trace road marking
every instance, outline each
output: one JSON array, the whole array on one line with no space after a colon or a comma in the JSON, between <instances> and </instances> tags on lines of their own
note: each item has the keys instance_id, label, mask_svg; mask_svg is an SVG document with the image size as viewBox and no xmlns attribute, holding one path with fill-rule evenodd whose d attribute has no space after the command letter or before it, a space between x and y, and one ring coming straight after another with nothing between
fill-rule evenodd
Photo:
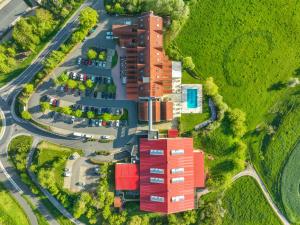
<instances>
[{"instance_id":1,"label":"road marking","mask_svg":"<svg viewBox=\"0 0 300 225\"><path fill-rule=\"evenodd\" d=\"M4 174L14 187L20 194L23 194L23 191L21 189L10 176L4 167L1 161L0 162L0 167L2 170Z\"/></svg>"}]
</instances>

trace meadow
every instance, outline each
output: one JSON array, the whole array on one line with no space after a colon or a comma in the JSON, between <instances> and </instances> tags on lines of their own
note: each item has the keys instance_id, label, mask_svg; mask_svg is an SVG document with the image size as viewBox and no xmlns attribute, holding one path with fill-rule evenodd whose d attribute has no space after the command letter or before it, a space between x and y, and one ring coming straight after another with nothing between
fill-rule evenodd
<instances>
[{"instance_id":1,"label":"meadow","mask_svg":"<svg viewBox=\"0 0 300 225\"><path fill-rule=\"evenodd\" d=\"M242 177L235 181L230 188L226 191L222 200L223 204L222 206L225 210L225 215L223 219L223 225L241 224L246 225L266 225L264 224L280 225L281 223L271 208L268 204L255 180L249 177Z\"/></svg>"},{"instance_id":2,"label":"meadow","mask_svg":"<svg viewBox=\"0 0 300 225\"><path fill-rule=\"evenodd\" d=\"M210 0L203 0L193 2L189 19L173 42L184 56L191 56L196 66L196 71L202 80L183 77L186 82L202 83L203 79L212 76L220 88L219 92L224 97L224 101L232 108L238 108L246 113L247 119L248 132L244 138L249 147L250 153L249 158L252 162L266 184L278 206L283 210L280 181L284 166L300 135L300 106L299 101L300 87L291 88L286 85L291 77L299 77L300 73L300 13L300 2L294 0L287 2L283 0L242 1L236 0L216 0L213 5ZM196 145L204 148L206 152L213 154L215 158L222 157L222 151L230 150L232 140L228 139L226 130L218 129L208 137L198 136L200 141L196 141ZM209 167L215 165L215 162L208 162Z\"/></svg>"},{"instance_id":3,"label":"meadow","mask_svg":"<svg viewBox=\"0 0 300 225\"><path fill-rule=\"evenodd\" d=\"M300 168L299 162L300 158L300 142L298 142L291 155L289 158L287 163L284 169L281 182L281 189L283 205L289 219L292 223L297 223L300 219L300 207L299 186L300 176L299 172Z\"/></svg>"},{"instance_id":4,"label":"meadow","mask_svg":"<svg viewBox=\"0 0 300 225\"><path fill-rule=\"evenodd\" d=\"M12 196L4 187L0 182L0 200L1 198L0 205L0 224L11 225L28 225L30 224L28 219L25 213L18 203Z\"/></svg>"}]
</instances>

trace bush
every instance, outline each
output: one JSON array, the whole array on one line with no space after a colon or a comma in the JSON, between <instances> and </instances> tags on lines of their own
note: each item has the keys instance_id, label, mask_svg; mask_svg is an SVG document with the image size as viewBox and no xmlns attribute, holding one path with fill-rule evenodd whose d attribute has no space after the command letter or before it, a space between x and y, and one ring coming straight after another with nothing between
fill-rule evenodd
<instances>
[{"instance_id":1,"label":"bush","mask_svg":"<svg viewBox=\"0 0 300 225\"><path fill-rule=\"evenodd\" d=\"M97 52L95 50L91 49L89 49L87 53L87 57L92 60L95 59L96 59L97 56Z\"/></svg>"},{"instance_id":2,"label":"bush","mask_svg":"<svg viewBox=\"0 0 300 225\"><path fill-rule=\"evenodd\" d=\"M229 120L231 123L230 127L233 134L238 137L241 137L246 133L247 129L245 124L246 118L246 114L242 111L241 110L236 108L237 109L229 110L228 112L228 116Z\"/></svg>"},{"instance_id":3,"label":"bush","mask_svg":"<svg viewBox=\"0 0 300 225\"><path fill-rule=\"evenodd\" d=\"M183 68L190 70L193 70L195 68L195 64L193 62L192 57L185 57L183 60Z\"/></svg>"},{"instance_id":4,"label":"bush","mask_svg":"<svg viewBox=\"0 0 300 225\"><path fill-rule=\"evenodd\" d=\"M207 95L212 97L213 96L217 95L218 93L218 89L219 89L217 85L214 83L214 79L211 77L210 77L206 79L204 86L205 91Z\"/></svg>"},{"instance_id":5,"label":"bush","mask_svg":"<svg viewBox=\"0 0 300 225\"><path fill-rule=\"evenodd\" d=\"M21 117L26 120L30 120L32 118L31 114L27 111L23 111L22 110Z\"/></svg>"}]
</instances>

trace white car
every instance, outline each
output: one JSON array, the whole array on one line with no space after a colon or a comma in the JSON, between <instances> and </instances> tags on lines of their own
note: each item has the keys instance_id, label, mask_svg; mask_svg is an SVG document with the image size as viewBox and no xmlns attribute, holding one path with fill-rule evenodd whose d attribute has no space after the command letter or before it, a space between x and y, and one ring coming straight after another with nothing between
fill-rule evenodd
<instances>
[{"instance_id":1,"label":"white car","mask_svg":"<svg viewBox=\"0 0 300 225\"><path fill-rule=\"evenodd\" d=\"M69 177L73 174L69 171L65 171L64 174L65 177Z\"/></svg>"},{"instance_id":2,"label":"white car","mask_svg":"<svg viewBox=\"0 0 300 225\"><path fill-rule=\"evenodd\" d=\"M102 134L101 139L106 139L104 140L110 139L110 136L108 135L103 135Z\"/></svg>"},{"instance_id":3,"label":"white car","mask_svg":"<svg viewBox=\"0 0 300 225\"><path fill-rule=\"evenodd\" d=\"M115 126L118 127L120 126L120 121L118 120L116 120Z\"/></svg>"},{"instance_id":4,"label":"white car","mask_svg":"<svg viewBox=\"0 0 300 225\"><path fill-rule=\"evenodd\" d=\"M102 65L104 69L106 66L106 62L103 62Z\"/></svg>"},{"instance_id":5,"label":"white car","mask_svg":"<svg viewBox=\"0 0 300 225\"><path fill-rule=\"evenodd\" d=\"M75 80L77 76L78 75L74 72L73 71L72 78L73 79Z\"/></svg>"},{"instance_id":6,"label":"white car","mask_svg":"<svg viewBox=\"0 0 300 225\"><path fill-rule=\"evenodd\" d=\"M83 81L84 79L84 74L80 74L80 81Z\"/></svg>"},{"instance_id":7,"label":"white car","mask_svg":"<svg viewBox=\"0 0 300 225\"><path fill-rule=\"evenodd\" d=\"M113 32L109 31L105 33L107 34L105 35L109 36L113 36Z\"/></svg>"},{"instance_id":8,"label":"white car","mask_svg":"<svg viewBox=\"0 0 300 225\"><path fill-rule=\"evenodd\" d=\"M112 40L113 38L113 36L108 36L107 34L106 39L108 40Z\"/></svg>"}]
</instances>

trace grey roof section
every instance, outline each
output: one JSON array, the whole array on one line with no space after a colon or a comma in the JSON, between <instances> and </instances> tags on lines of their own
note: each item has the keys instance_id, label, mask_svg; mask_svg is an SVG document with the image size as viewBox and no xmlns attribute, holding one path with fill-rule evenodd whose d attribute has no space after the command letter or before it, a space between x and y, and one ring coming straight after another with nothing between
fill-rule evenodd
<instances>
[{"instance_id":1,"label":"grey roof section","mask_svg":"<svg viewBox=\"0 0 300 225\"><path fill-rule=\"evenodd\" d=\"M26 13L26 10L30 7L22 0L11 0L1 9L0 10L0 35L8 28L21 16Z\"/></svg>"}]
</instances>

